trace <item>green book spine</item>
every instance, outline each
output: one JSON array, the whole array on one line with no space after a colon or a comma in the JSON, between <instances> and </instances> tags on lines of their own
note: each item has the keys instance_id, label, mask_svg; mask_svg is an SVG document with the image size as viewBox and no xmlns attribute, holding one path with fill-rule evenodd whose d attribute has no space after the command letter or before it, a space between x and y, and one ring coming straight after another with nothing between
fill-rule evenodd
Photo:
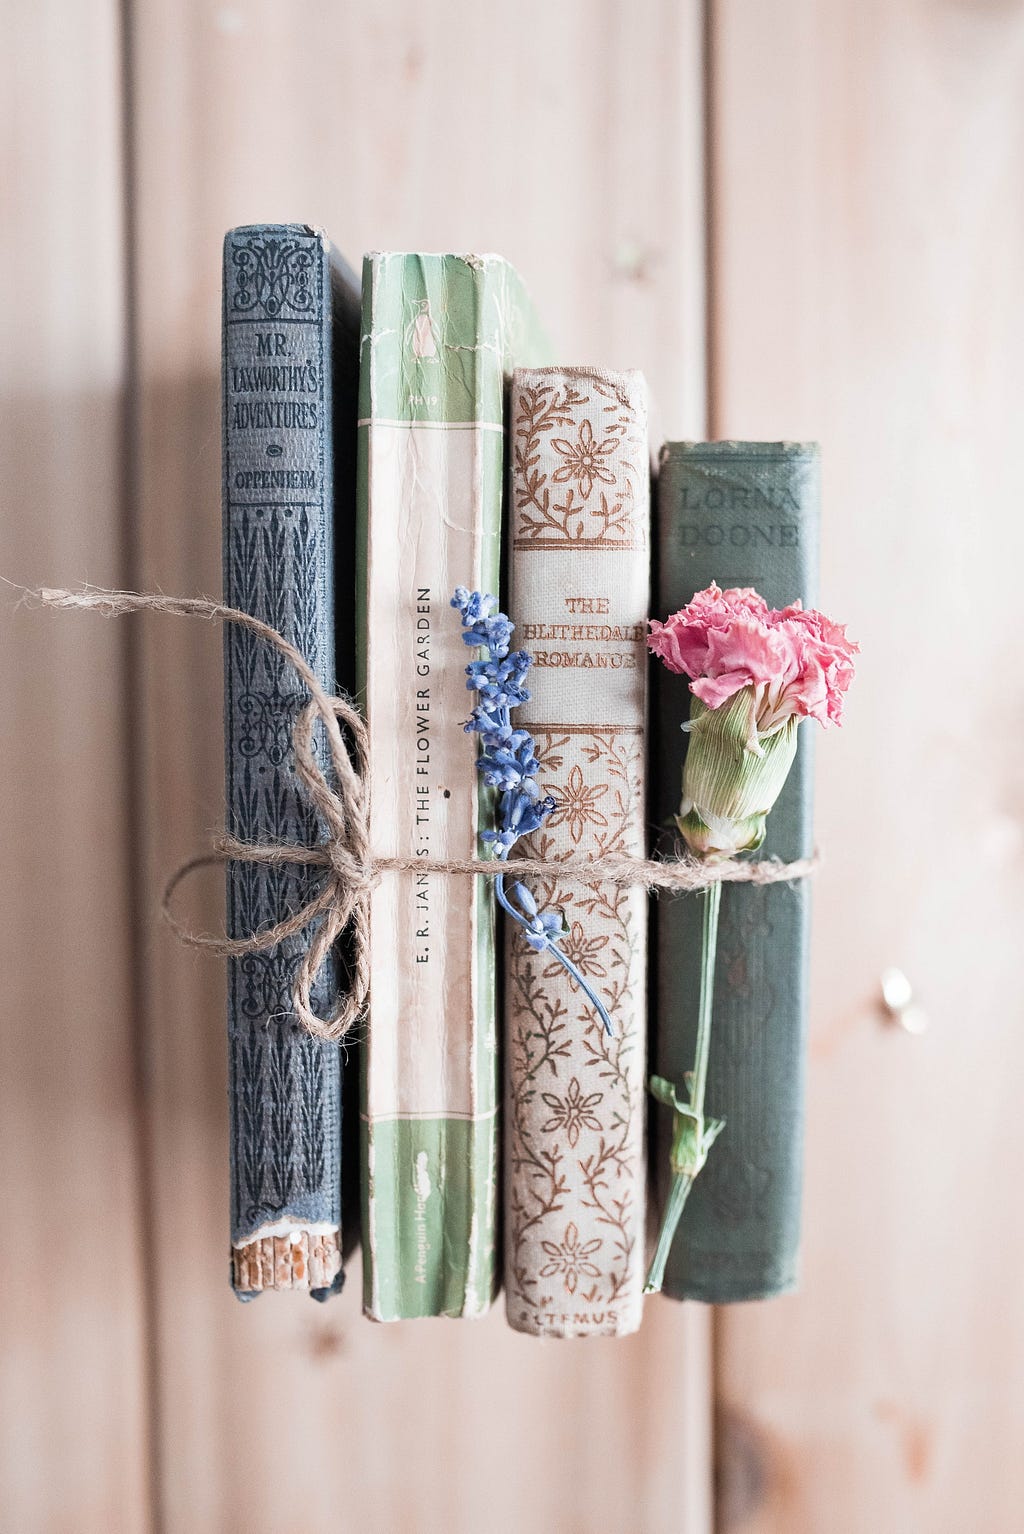
<instances>
[{"instance_id":1,"label":"green book spine","mask_svg":"<svg viewBox=\"0 0 1024 1534\"><path fill-rule=\"evenodd\" d=\"M722 896L706 1108L726 1125L690 1195L670 1256L663 1290L674 1297L717 1303L758 1299L791 1289L797 1281L802 1176L810 887L805 881L767 886L726 884ZM655 613L659 618L677 610L714 579L721 588L754 586L772 606L813 602L817 575L820 476L818 447L812 443L668 443L662 453L657 499ZM656 903L657 1007L652 1070L680 1085L693 1060L699 983L701 912L697 896L677 896ZM654 667L653 807L659 828L670 824L679 802L690 697L687 679ZM812 728L801 727L795 764L767 824L767 839L759 855L791 861L811 854L812 848ZM662 1198L667 1188L670 1127L667 1114L654 1108L655 1162ZM662 850L671 851L675 834L663 830Z\"/></svg>"},{"instance_id":2,"label":"green book spine","mask_svg":"<svg viewBox=\"0 0 1024 1534\"><path fill-rule=\"evenodd\" d=\"M462 731L472 703L465 684L466 650L449 599L457 584L498 592L504 476L504 401L506 377L515 361L544 361L544 343L514 269L495 256L373 254L364 262L358 480L358 663L372 756L370 832L377 856L473 857L485 807L475 767L476 737ZM434 873L387 873L371 899L371 1019L362 1066L364 1308L373 1319L479 1315L489 1306L495 1286L498 1067L493 896L488 882Z\"/></svg>"}]
</instances>

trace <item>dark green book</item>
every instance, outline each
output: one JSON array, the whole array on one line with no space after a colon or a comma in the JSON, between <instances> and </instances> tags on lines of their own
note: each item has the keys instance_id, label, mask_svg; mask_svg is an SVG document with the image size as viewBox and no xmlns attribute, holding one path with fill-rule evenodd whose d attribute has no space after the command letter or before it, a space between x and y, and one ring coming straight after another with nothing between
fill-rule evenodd
<instances>
[{"instance_id":1,"label":"dark green book","mask_svg":"<svg viewBox=\"0 0 1024 1534\"><path fill-rule=\"evenodd\" d=\"M727 883L722 894L706 1113L726 1123L693 1187L668 1262L663 1291L676 1298L718 1303L764 1298L792 1288L797 1281L803 1149L810 888L806 881L763 886ZM668 443L662 450L657 498L654 614L663 620L715 580L721 588L754 586L772 607L814 600L818 560L820 468L816 443ZM701 901L695 895L663 896L656 906L656 1006L651 1071L681 1086L694 1057L701 936ZM655 665L652 696L652 805L664 853L676 845L672 817L678 809L690 695L686 678ZM767 823L767 838L758 856L797 860L812 853L812 728L800 729L796 761ZM669 1111L651 1105L657 1187L662 1203L668 1190L671 1125Z\"/></svg>"}]
</instances>

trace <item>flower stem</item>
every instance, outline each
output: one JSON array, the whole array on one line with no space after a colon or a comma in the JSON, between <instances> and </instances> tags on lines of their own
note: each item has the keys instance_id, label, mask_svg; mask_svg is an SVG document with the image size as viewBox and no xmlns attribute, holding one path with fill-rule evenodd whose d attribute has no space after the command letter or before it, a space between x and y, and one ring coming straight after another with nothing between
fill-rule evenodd
<instances>
[{"instance_id":1,"label":"flower stem","mask_svg":"<svg viewBox=\"0 0 1024 1534\"><path fill-rule=\"evenodd\" d=\"M722 886L718 879L703 891L701 966L697 1033L690 1105L699 1118L703 1115L711 1037L717 938Z\"/></svg>"},{"instance_id":2,"label":"flower stem","mask_svg":"<svg viewBox=\"0 0 1024 1534\"><path fill-rule=\"evenodd\" d=\"M553 939L548 946L548 950L561 964L583 991L587 998L598 1014L607 1036L612 1037L614 1032L609 1014L595 991L583 977L579 970L559 947Z\"/></svg>"},{"instance_id":3,"label":"flower stem","mask_svg":"<svg viewBox=\"0 0 1024 1534\"><path fill-rule=\"evenodd\" d=\"M558 946L554 937L547 936L542 947L537 950L551 953L581 989L598 1014L606 1033L609 1037L613 1035L612 1022L607 1010L594 989L589 984L576 966ZM508 898L503 875L499 875L494 880L495 894L500 907L532 937L534 932L529 920Z\"/></svg>"},{"instance_id":4,"label":"flower stem","mask_svg":"<svg viewBox=\"0 0 1024 1534\"><path fill-rule=\"evenodd\" d=\"M689 1095L684 1102L679 1099L671 1082L659 1077L651 1078L651 1091L657 1099L674 1110L675 1118L670 1159L672 1181L644 1291L651 1293L660 1291L674 1236L694 1181L705 1164L709 1150L724 1126L722 1121L704 1118L704 1108L711 1040L716 952L722 883L716 880L703 891L700 985L694 1067L685 1077Z\"/></svg>"},{"instance_id":5,"label":"flower stem","mask_svg":"<svg viewBox=\"0 0 1024 1534\"><path fill-rule=\"evenodd\" d=\"M658 1236L656 1248L649 1269L643 1292L647 1294L661 1291L666 1265L676 1228L683 1212L694 1178L686 1174L676 1173L673 1177L667 1202Z\"/></svg>"}]
</instances>

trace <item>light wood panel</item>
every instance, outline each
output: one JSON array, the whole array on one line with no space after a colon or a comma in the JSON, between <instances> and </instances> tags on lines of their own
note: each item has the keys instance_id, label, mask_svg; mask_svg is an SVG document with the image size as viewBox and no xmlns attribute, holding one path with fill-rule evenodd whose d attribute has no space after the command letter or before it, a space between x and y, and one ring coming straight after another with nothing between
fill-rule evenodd
<instances>
[{"instance_id":1,"label":"light wood panel","mask_svg":"<svg viewBox=\"0 0 1024 1534\"><path fill-rule=\"evenodd\" d=\"M133 1058L132 915L128 900L125 635L111 626L15 607L15 593L0 589L0 841L5 869L0 894L0 968L4 990L0 1035L0 1180L4 1227L0 1262L0 1523L37 1534L148 1531L146 1380L138 1138ZM0 570L6 579L31 585L123 581L122 430L124 324L119 6L111 0L86 0L74 7L47 0L29 7L6 6L0 85L4 109L0 238L0 495L5 525Z\"/></svg>"},{"instance_id":2,"label":"light wood panel","mask_svg":"<svg viewBox=\"0 0 1024 1534\"><path fill-rule=\"evenodd\" d=\"M1018 423L1024 382L1024 202L1024 13L1019 5L825 0L716 0L712 77L714 434L822 439L825 486L823 601L864 644L846 729L819 742L818 834L828 860L816 884L805 1273L800 1296L721 1313L717 1328L725 1529L736 1534L867 1534L962 1529L995 1534L1020 1526L1024 1468L1017 1441L1024 1412L1024 1210L1018 1186L1024 1143L1018 1084L1024 1071L1024 991L1019 960L1022 881L1020 570L1024 555L1024 448ZM880 971L893 962L906 970L932 1020L929 1034L913 1039L884 1025L874 1007Z\"/></svg>"},{"instance_id":3,"label":"light wood panel","mask_svg":"<svg viewBox=\"0 0 1024 1534\"><path fill-rule=\"evenodd\" d=\"M497 249L517 262L569 357L645 368L673 428L700 434L703 404L700 11L668 0L498 7L461 3L311 4L298 8L251 0L209 7L194 0L135 0L133 59L141 396L140 579L175 592L217 591L220 581L218 345L220 237L230 224L284 218L320 223L353 258L368 248ZM162 1497L169 1532L237 1527L264 1534L374 1528L419 1534L538 1529L700 1534L709 1527L707 1317L655 1301L639 1338L544 1346L507 1332L499 1313L477 1326L439 1323L375 1329L358 1317L358 1273L343 1298L324 1308L274 1295L242 1308L227 1290L226 1122L222 979L219 968L181 952L153 921L147 935L147 998L154 1079ZM152 619L144 626L147 914L167 868L190 851L221 815L220 635ZM196 921L211 927L222 914L218 881L195 899Z\"/></svg>"}]
</instances>

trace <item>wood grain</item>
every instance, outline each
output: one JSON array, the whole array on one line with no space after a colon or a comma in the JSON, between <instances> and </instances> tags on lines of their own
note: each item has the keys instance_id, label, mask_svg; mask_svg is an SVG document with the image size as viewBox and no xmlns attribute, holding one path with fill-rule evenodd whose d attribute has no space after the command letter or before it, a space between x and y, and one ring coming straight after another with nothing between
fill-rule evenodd
<instances>
[{"instance_id":1,"label":"wood grain","mask_svg":"<svg viewBox=\"0 0 1024 1534\"><path fill-rule=\"evenodd\" d=\"M1017 1527L1024 1483L1015 1430L1024 1413L1024 1333L1014 1301L1024 1263L1024 1216L1014 1175L1024 1156L1019 928L1022 853L1016 577L1021 563L1024 207L1024 16L1009 1L714 0L712 15L712 423L715 435L821 437L827 486L822 594L866 647L845 733L820 741L818 829L828 862L817 881L805 1278L800 1296L718 1315L720 1527L738 1534L871 1534L961 1527L992 1534ZM708 1324L702 1311L653 1302L639 1338L538 1347L500 1322L375 1329L359 1319L357 1285L327 1309L281 1295L241 1308L228 1292L224 999L219 968L178 951L153 916L163 873L221 819L220 635L158 618L102 621L13 609L2 611L0 834L8 871L1 903L0 1155L9 1236L0 1253L0 1500L4 1524L43 1534L280 1529L681 1531L710 1529ZM700 6L661 0L483 7L461 0L283 7L268 0L130 0L132 97L126 103L114 0L8 6L3 91L2 575L31 584L131 578L181 592L219 590L219 240L227 225L264 218L316 220L353 256L372 246L498 248L522 267L568 359L646 369L665 435L702 434L704 360ZM125 334L122 114L133 120L137 361L143 383L138 439L122 440ZM132 921L142 921L155 1198L145 1203L132 967ZM142 680L145 890L132 910L128 677ZM878 973L892 961L906 969L932 1021L920 1040L889 1030L876 1009ZM140 465L131 529L121 513L126 446ZM146 1333L145 1251L156 1253L156 1330ZM219 921L221 889L196 890L196 920ZM150 1517L149 1477L158 1477L162 1520Z\"/></svg>"},{"instance_id":2,"label":"wood grain","mask_svg":"<svg viewBox=\"0 0 1024 1534\"><path fill-rule=\"evenodd\" d=\"M173 592L217 592L220 583L219 246L225 228L246 221L298 219L321 224L351 258L370 248L498 249L520 267L568 358L620 367L642 363L673 429L701 432L703 401L700 11L665 0L488 7L465 3L283 6L252 0L211 7L196 0L135 0L133 57L141 410L140 579ZM152 920L147 935L147 1008L154 1091L162 1497L168 1533L242 1526L258 1534L376 1529L465 1534L523 1529L702 1534L710 1527L707 1316L655 1302L639 1338L545 1347L507 1332L499 1312L484 1322L372 1327L358 1316L358 1274L328 1308L274 1295L243 1308L228 1293L225 1066L222 977L218 967L181 952ZM152 913L165 870L190 852L221 816L220 636L198 626L139 619L145 673L146 913ZM193 911L206 928L221 920L221 888L213 880Z\"/></svg>"},{"instance_id":3,"label":"wood grain","mask_svg":"<svg viewBox=\"0 0 1024 1534\"><path fill-rule=\"evenodd\" d=\"M126 637L112 626L16 607L14 592L0 597L0 839L5 867L0 899L0 967L4 988L0 1042L0 1192L5 1220L0 1262L0 1523L40 1533L149 1530L145 1317L136 1081L133 1061L132 916L128 896ZM30 8L6 6L0 92L5 107L0 248L0 498L5 516L1 574L19 583L122 582L127 576L121 482L125 315L119 8L112 0L86 0L74 7L47 0Z\"/></svg>"},{"instance_id":4,"label":"wood grain","mask_svg":"<svg viewBox=\"0 0 1024 1534\"><path fill-rule=\"evenodd\" d=\"M805 1273L800 1296L722 1313L717 1325L723 1527L738 1534L849 1534L965 1528L991 1534L1020 1526L1024 1468L1016 1441L1024 1410L1024 1324L1016 1297L1024 1264L1024 1210L1017 1185L1024 1144L1017 1085L1024 1070L1024 995L1019 958L1024 829L1020 771L1019 574L1024 554L1024 452L1018 419L1024 381L1024 203L1024 15L1018 5L824 0L721 1L713 6L713 431L720 436L821 438L825 496L823 601L864 645L845 730L818 742L818 833L827 862L816 884ZM879 972L893 962L905 969L932 1024L920 1039L886 1026L876 1007Z\"/></svg>"}]
</instances>

